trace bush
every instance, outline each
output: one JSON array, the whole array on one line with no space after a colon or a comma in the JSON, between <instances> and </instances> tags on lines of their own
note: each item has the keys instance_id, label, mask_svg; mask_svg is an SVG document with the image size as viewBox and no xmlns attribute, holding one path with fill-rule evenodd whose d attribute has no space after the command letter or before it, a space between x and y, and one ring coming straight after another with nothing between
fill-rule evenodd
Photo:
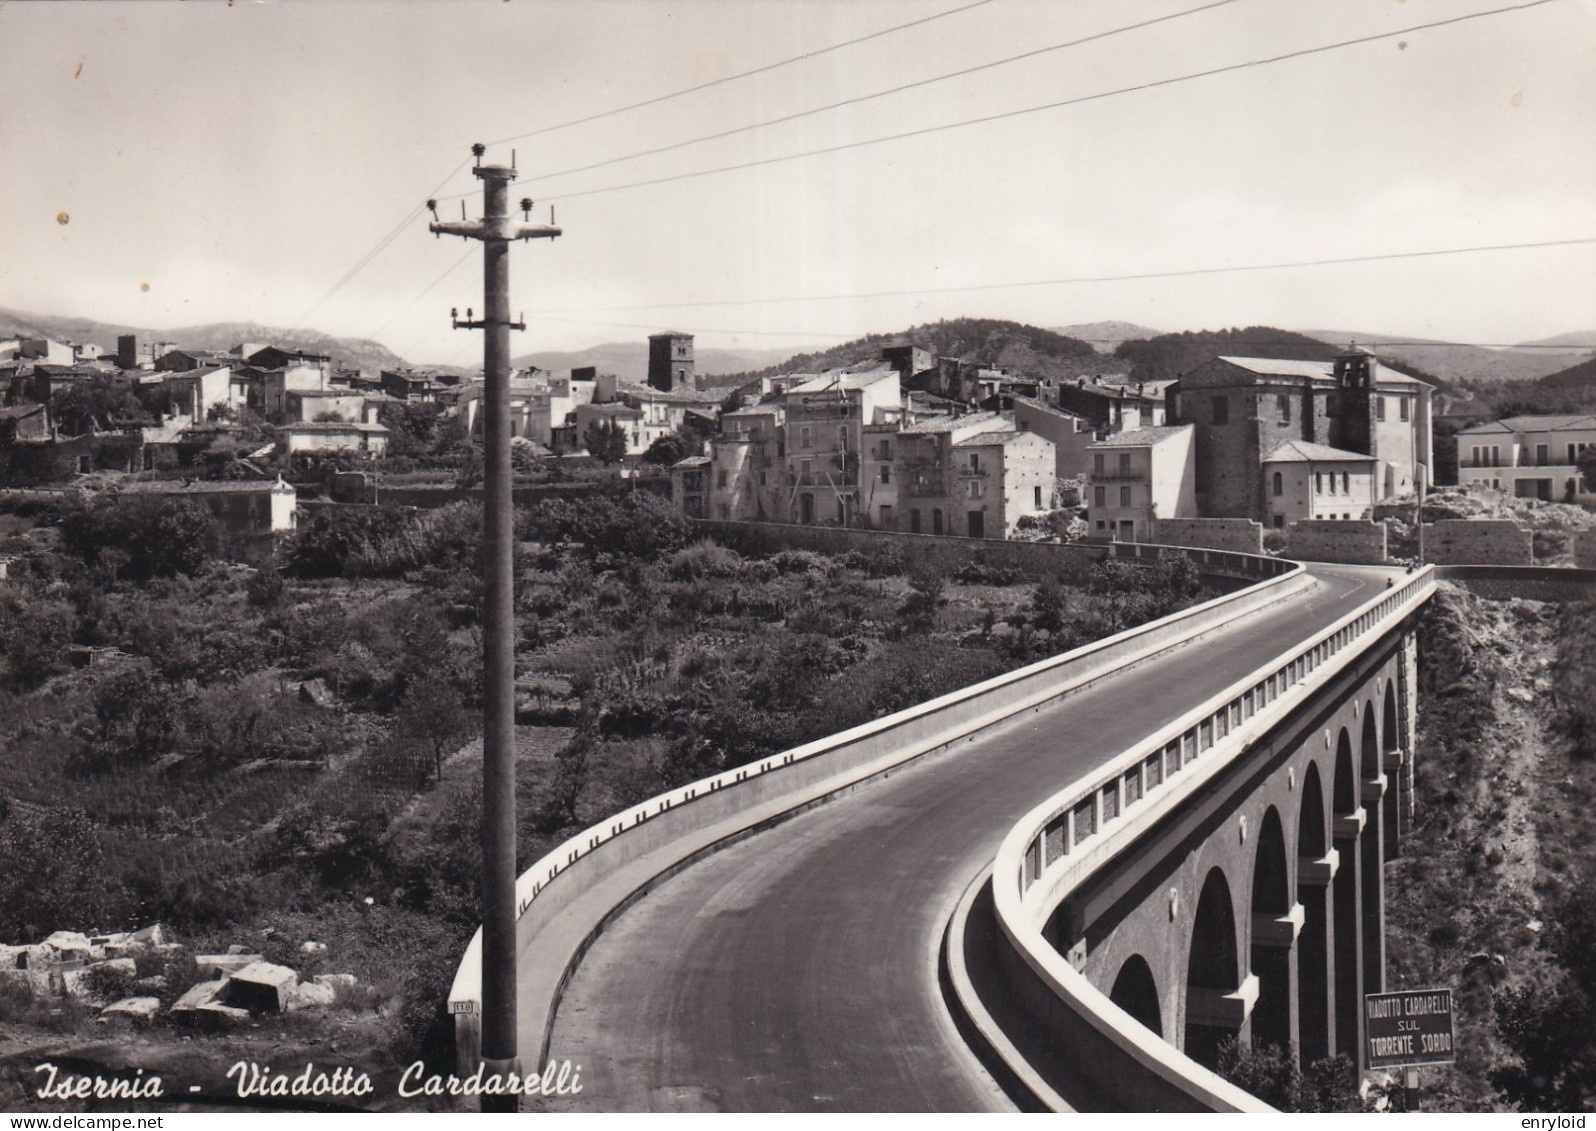
<instances>
[{"instance_id":1,"label":"bush","mask_svg":"<svg viewBox=\"0 0 1596 1131\"><path fill-rule=\"evenodd\" d=\"M60 526L63 546L90 566L103 565L115 576L142 582L155 577L192 576L220 551L221 529L207 508L193 500L135 496L102 498L90 505L78 507L65 515Z\"/></svg>"}]
</instances>

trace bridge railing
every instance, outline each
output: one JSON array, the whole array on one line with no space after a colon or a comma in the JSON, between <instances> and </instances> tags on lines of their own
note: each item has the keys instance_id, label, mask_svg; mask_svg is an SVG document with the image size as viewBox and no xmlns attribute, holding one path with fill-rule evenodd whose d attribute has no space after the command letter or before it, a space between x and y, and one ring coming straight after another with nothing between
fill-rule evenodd
<instances>
[{"instance_id":1,"label":"bridge railing","mask_svg":"<svg viewBox=\"0 0 1596 1131\"><path fill-rule=\"evenodd\" d=\"M1079 1022L1084 1038L1076 1041L1083 1056L1125 1055L1131 1062L1119 1077L1138 1081L1133 1111L1185 1105L1206 1110L1262 1110L1258 1100L1187 1057L1110 1001L1078 968L1086 963L1084 948L1063 955L1042 935L1045 923L1066 897L1160 819L1198 792L1231 760L1313 694L1315 689L1359 653L1363 644L1386 633L1422 605L1434 589L1433 566L1405 577L1312 638L1286 652L1033 808L1004 838L993 867L993 907L1000 929L1030 981L1018 992L1049 995Z\"/></svg>"},{"instance_id":2,"label":"bridge railing","mask_svg":"<svg viewBox=\"0 0 1596 1131\"><path fill-rule=\"evenodd\" d=\"M656 796L628 808L568 839L522 873L516 883L518 941L521 945L600 884L613 881L617 886L593 922L594 933L608 914L673 865L667 858L685 842L770 807L792 808L846 786L826 785L847 774L850 782L865 779L1075 691L1246 612L1283 599L1310 583L1299 563L1227 552L1121 543L1111 551L1118 557L1146 559L1185 555L1204 568L1264 579L1260 582L1092 644L1041 661L836 734ZM455 1016L457 1062L469 1066L480 1054L481 931L476 932L463 956L449 994L449 1010ZM582 937L568 956L539 950L539 961L552 964L550 994L554 996L589 939ZM522 1018L543 1031L539 1060L544 1056L553 1014L540 1019Z\"/></svg>"}]
</instances>

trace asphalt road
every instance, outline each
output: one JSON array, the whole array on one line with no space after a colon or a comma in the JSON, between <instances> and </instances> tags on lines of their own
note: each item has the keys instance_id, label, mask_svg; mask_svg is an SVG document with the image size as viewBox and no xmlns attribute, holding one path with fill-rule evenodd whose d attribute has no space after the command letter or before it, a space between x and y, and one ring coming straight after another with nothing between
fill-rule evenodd
<instances>
[{"instance_id":1,"label":"asphalt road","mask_svg":"<svg viewBox=\"0 0 1596 1131\"><path fill-rule=\"evenodd\" d=\"M1395 571L1370 567L1315 566L1319 587L953 751L923 758L891 776L734 844L665 881L620 915L597 939L574 973L557 1012L549 1054L580 1065L583 1092L543 1104L546 1110L653 1111L1008 1111L1009 1103L958 1036L939 994L935 966L941 933L956 901L1018 819L1042 799L1372 596Z\"/></svg>"}]
</instances>

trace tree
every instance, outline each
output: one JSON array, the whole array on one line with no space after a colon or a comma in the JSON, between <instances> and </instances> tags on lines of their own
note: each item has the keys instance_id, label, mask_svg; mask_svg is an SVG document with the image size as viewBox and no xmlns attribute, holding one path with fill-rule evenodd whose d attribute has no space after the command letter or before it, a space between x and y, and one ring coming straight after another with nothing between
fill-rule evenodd
<instances>
[{"instance_id":1,"label":"tree","mask_svg":"<svg viewBox=\"0 0 1596 1131\"><path fill-rule=\"evenodd\" d=\"M677 431L662 436L655 440L642 456L644 462L655 465L670 466L698 450L698 445Z\"/></svg>"},{"instance_id":2,"label":"tree","mask_svg":"<svg viewBox=\"0 0 1596 1131\"><path fill-rule=\"evenodd\" d=\"M627 443L625 429L618 423L613 421L607 422L592 421L583 432L583 442L589 454L607 466L619 462L626 454Z\"/></svg>"},{"instance_id":3,"label":"tree","mask_svg":"<svg viewBox=\"0 0 1596 1131\"><path fill-rule=\"evenodd\" d=\"M92 820L81 810L57 806L38 813L13 813L0 824L0 939L16 943L32 943L61 927L62 909L69 909L76 924L102 923L108 909L103 856Z\"/></svg>"},{"instance_id":4,"label":"tree","mask_svg":"<svg viewBox=\"0 0 1596 1131\"><path fill-rule=\"evenodd\" d=\"M411 675L397 714L398 729L424 744L431 754L435 779L441 782L444 757L475 736L477 729L475 718L465 710L459 694L445 682L435 676Z\"/></svg>"},{"instance_id":5,"label":"tree","mask_svg":"<svg viewBox=\"0 0 1596 1131\"><path fill-rule=\"evenodd\" d=\"M915 573L909 577L910 591L899 610L905 629L911 633L926 634L935 628L937 610L947 602L943 596L944 582L940 576L927 573Z\"/></svg>"},{"instance_id":6,"label":"tree","mask_svg":"<svg viewBox=\"0 0 1596 1131\"><path fill-rule=\"evenodd\" d=\"M219 550L222 530L206 507L191 499L136 496L129 498L102 498L90 506L81 506L64 516L61 525L63 545L87 564L93 566L105 555L126 554L116 572L129 580L144 581L150 578L194 574Z\"/></svg>"}]
</instances>

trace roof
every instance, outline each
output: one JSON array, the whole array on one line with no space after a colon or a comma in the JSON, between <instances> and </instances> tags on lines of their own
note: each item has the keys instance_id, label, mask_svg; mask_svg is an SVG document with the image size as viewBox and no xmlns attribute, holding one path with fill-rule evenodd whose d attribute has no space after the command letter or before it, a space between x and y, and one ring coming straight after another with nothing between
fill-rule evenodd
<instances>
[{"instance_id":1,"label":"roof","mask_svg":"<svg viewBox=\"0 0 1596 1131\"><path fill-rule=\"evenodd\" d=\"M314 421L296 423L280 426L275 430L280 433L289 432L330 433L351 431L386 434L390 431L384 425L361 422L339 421Z\"/></svg>"},{"instance_id":2,"label":"roof","mask_svg":"<svg viewBox=\"0 0 1596 1131\"><path fill-rule=\"evenodd\" d=\"M1189 424L1143 428L1111 435L1090 445L1091 449L1110 447L1135 447L1150 446L1184 433L1190 433L1195 426Z\"/></svg>"},{"instance_id":3,"label":"roof","mask_svg":"<svg viewBox=\"0 0 1596 1131\"><path fill-rule=\"evenodd\" d=\"M1225 355L1215 359L1256 374L1270 376L1285 376L1332 379L1334 371L1332 361L1319 361L1242 357ZM1375 358L1377 365L1375 384L1402 384L1429 387L1427 383L1397 371L1384 364L1378 364L1378 358L1359 347L1355 352ZM1339 356L1350 356L1345 352Z\"/></svg>"},{"instance_id":4,"label":"roof","mask_svg":"<svg viewBox=\"0 0 1596 1131\"><path fill-rule=\"evenodd\" d=\"M1045 402L1038 399L1016 394L1013 398L1015 405L1037 410L1047 414L1077 420L1086 420L1087 418L1078 413Z\"/></svg>"},{"instance_id":5,"label":"roof","mask_svg":"<svg viewBox=\"0 0 1596 1131\"><path fill-rule=\"evenodd\" d=\"M1483 423L1460 430L1458 435L1501 434L1509 433L1596 429L1596 415L1586 414L1558 414L1517 416Z\"/></svg>"},{"instance_id":6,"label":"roof","mask_svg":"<svg viewBox=\"0 0 1596 1131\"><path fill-rule=\"evenodd\" d=\"M831 391L848 391L862 389L888 379L897 380L900 376L896 369L878 364L872 368L860 371L831 371L813 376L799 375L807 378L788 387L788 394L810 394Z\"/></svg>"},{"instance_id":7,"label":"roof","mask_svg":"<svg viewBox=\"0 0 1596 1131\"><path fill-rule=\"evenodd\" d=\"M978 433L954 443L954 447L965 447L1005 445L1024 437L1052 444L1043 437L1031 432L1009 429L1002 429Z\"/></svg>"},{"instance_id":8,"label":"roof","mask_svg":"<svg viewBox=\"0 0 1596 1131\"><path fill-rule=\"evenodd\" d=\"M665 330L649 335L649 339L664 338L692 338L695 336L688 333L672 330Z\"/></svg>"},{"instance_id":9,"label":"roof","mask_svg":"<svg viewBox=\"0 0 1596 1131\"><path fill-rule=\"evenodd\" d=\"M700 405L701 404L719 404L732 390L725 387L710 389L683 389L667 391L651 386L627 382L619 385L617 394L638 399L669 403Z\"/></svg>"},{"instance_id":10,"label":"roof","mask_svg":"<svg viewBox=\"0 0 1596 1131\"><path fill-rule=\"evenodd\" d=\"M0 406L0 419L18 419L43 411L45 406L33 404L23 404L11 406Z\"/></svg>"},{"instance_id":11,"label":"roof","mask_svg":"<svg viewBox=\"0 0 1596 1131\"><path fill-rule=\"evenodd\" d=\"M1348 451L1302 440L1289 440L1278 444L1267 453L1261 462L1347 462L1375 463L1377 458L1373 455Z\"/></svg>"},{"instance_id":12,"label":"roof","mask_svg":"<svg viewBox=\"0 0 1596 1131\"><path fill-rule=\"evenodd\" d=\"M939 434L974 425L990 424L992 431L1006 430L1011 427L1011 423L1007 418L996 412L983 412L954 416L949 416L921 421L901 429L901 434Z\"/></svg>"},{"instance_id":13,"label":"roof","mask_svg":"<svg viewBox=\"0 0 1596 1131\"><path fill-rule=\"evenodd\" d=\"M706 466L712 462L710 457L702 455L696 455L687 457L672 465L674 467L693 467Z\"/></svg>"},{"instance_id":14,"label":"roof","mask_svg":"<svg viewBox=\"0 0 1596 1131\"><path fill-rule=\"evenodd\" d=\"M116 490L122 493L143 494L198 494L241 493L282 490L293 491L293 487L279 478L256 480L146 480L117 483Z\"/></svg>"}]
</instances>

